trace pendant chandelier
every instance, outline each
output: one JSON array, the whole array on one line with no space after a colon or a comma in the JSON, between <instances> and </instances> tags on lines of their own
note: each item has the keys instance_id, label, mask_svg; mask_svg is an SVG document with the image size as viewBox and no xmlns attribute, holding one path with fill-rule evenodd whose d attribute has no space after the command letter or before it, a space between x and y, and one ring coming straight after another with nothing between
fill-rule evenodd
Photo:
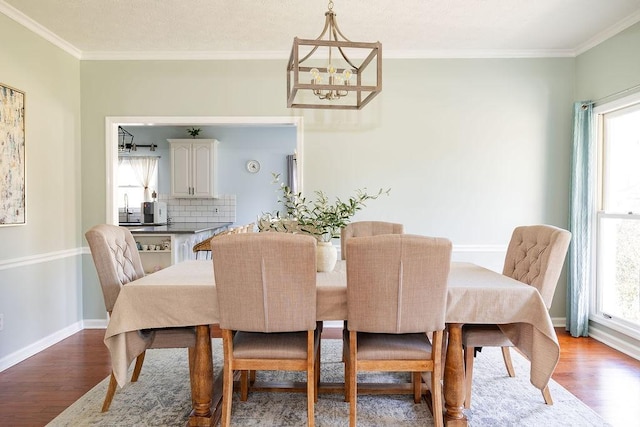
<instances>
[{"instance_id":1,"label":"pendant chandelier","mask_svg":"<svg viewBox=\"0 0 640 427\"><path fill-rule=\"evenodd\" d=\"M295 36L287 68L287 107L293 108L336 109L359 110L371 101L382 90L382 61L381 54L382 46L380 42L352 42L346 38L337 25L333 8L333 1L329 1L324 28L321 34L315 39L301 39ZM360 62L352 60L351 58L359 58Z\"/></svg>"}]
</instances>

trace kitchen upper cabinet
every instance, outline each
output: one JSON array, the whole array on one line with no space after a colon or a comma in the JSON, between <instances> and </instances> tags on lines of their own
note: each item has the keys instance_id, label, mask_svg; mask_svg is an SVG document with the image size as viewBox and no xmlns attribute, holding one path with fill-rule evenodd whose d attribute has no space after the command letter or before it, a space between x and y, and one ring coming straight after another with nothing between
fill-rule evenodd
<instances>
[{"instance_id":1,"label":"kitchen upper cabinet","mask_svg":"<svg viewBox=\"0 0 640 427\"><path fill-rule=\"evenodd\" d=\"M217 198L217 146L219 141L212 139L167 139L170 144L171 160L171 196L179 198Z\"/></svg>"}]
</instances>

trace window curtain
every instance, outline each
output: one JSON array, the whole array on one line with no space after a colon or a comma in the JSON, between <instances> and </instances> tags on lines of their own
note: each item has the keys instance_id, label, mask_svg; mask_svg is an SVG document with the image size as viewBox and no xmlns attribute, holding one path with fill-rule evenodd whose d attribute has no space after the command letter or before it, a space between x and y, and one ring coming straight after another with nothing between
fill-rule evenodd
<instances>
[{"instance_id":1,"label":"window curtain","mask_svg":"<svg viewBox=\"0 0 640 427\"><path fill-rule=\"evenodd\" d=\"M139 183L144 189L144 201L152 201L151 192L149 186L154 176L158 162L158 157L128 157L129 161Z\"/></svg>"},{"instance_id":2,"label":"window curtain","mask_svg":"<svg viewBox=\"0 0 640 427\"><path fill-rule=\"evenodd\" d=\"M569 227L572 234L572 242L569 249L567 300L567 322L566 329L575 337L588 335L589 300L592 271L593 216L595 212L595 187L596 183L595 156L595 138L593 112L593 102L576 102L574 106L574 123L571 186L570 219Z\"/></svg>"}]
</instances>

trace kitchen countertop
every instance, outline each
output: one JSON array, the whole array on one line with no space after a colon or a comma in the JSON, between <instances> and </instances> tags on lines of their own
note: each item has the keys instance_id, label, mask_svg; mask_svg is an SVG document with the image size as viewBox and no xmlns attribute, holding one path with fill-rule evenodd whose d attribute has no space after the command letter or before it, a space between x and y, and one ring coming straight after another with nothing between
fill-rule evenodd
<instances>
[{"instance_id":1,"label":"kitchen countertop","mask_svg":"<svg viewBox=\"0 0 640 427\"><path fill-rule=\"evenodd\" d=\"M127 225L127 227L132 234L194 234L207 231L214 231L226 228L232 224L231 222L180 222L164 225Z\"/></svg>"}]
</instances>

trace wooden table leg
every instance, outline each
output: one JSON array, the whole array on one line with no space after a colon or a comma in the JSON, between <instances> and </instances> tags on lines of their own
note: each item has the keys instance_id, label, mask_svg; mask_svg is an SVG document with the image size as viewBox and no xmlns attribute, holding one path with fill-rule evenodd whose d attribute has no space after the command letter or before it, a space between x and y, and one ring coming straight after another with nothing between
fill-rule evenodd
<instances>
[{"instance_id":1,"label":"wooden table leg","mask_svg":"<svg viewBox=\"0 0 640 427\"><path fill-rule=\"evenodd\" d=\"M209 325L200 325L196 327L196 343L194 361L194 373L191 386L192 392L193 409L190 415L188 425L191 426L213 426L215 422L211 409L213 394L213 368L211 338Z\"/></svg>"},{"instance_id":2,"label":"wooden table leg","mask_svg":"<svg viewBox=\"0 0 640 427\"><path fill-rule=\"evenodd\" d=\"M444 421L446 426L467 426L467 419L463 412L463 407L465 395L464 370L463 360L462 337L462 324L448 324L448 341L444 371L444 390L445 408Z\"/></svg>"}]
</instances>

